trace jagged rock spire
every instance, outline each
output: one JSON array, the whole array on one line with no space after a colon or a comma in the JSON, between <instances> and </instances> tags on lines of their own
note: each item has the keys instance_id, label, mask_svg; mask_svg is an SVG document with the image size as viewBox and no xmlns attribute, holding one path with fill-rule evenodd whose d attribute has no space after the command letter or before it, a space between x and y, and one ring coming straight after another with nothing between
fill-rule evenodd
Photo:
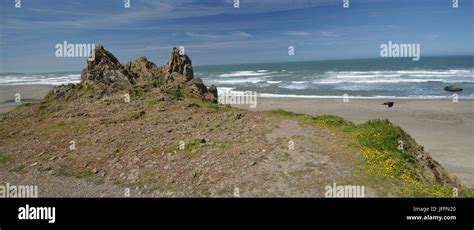
<instances>
[{"instance_id":1,"label":"jagged rock spire","mask_svg":"<svg viewBox=\"0 0 474 230\"><path fill-rule=\"evenodd\" d=\"M94 52L93 59L87 61L87 67L82 71L81 78L82 81L89 81L93 84L103 83L104 84L113 84L111 83L128 84L133 83L134 76L130 73L122 66L118 60L112 53L108 51L101 45L96 45L95 49L91 52Z\"/></svg>"}]
</instances>

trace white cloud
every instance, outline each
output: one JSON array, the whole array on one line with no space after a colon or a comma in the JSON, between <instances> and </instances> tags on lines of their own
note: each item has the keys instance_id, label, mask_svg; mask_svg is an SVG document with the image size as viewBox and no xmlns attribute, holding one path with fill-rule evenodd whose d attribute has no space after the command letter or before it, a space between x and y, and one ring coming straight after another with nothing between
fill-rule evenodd
<instances>
[{"instance_id":1,"label":"white cloud","mask_svg":"<svg viewBox=\"0 0 474 230\"><path fill-rule=\"evenodd\" d=\"M338 35L333 32L325 31L321 31L319 34L323 37L332 37L330 38L338 37Z\"/></svg>"},{"instance_id":2,"label":"white cloud","mask_svg":"<svg viewBox=\"0 0 474 230\"><path fill-rule=\"evenodd\" d=\"M244 37L249 38L254 37L250 34L245 32L239 31L233 31L233 32L225 34L205 34L190 32L186 32L186 35L193 38L201 38L212 39L217 40L215 39L224 40L229 40L240 39L237 37Z\"/></svg>"},{"instance_id":3,"label":"white cloud","mask_svg":"<svg viewBox=\"0 0 474 230\"><path fill-rule=\"evenodd\" d=\"M308 32L302 31L288 31L288 35L295 36L308 36L309 34Z\"/></svg>"},{"instance_id":4,"label":"white cloud","mask_svg":"<svg viewBox=\"0 0 474 230\"><path fill-rule=\"evenodd\" d=\"M110 10L105 14L100 10L94 8L87 10L81 10L85 5L78 3L78 10L70 13L66 10L62 9L46 9L40 5L41 8L37 7L31 7L31 12L40 16L44 16L49 19L31 20L20 17L14 17L9 19L6 24L10 29L33 29L37 28L58 29L86 29L121 28L145 21L165 19L173 19L208 16L228 14L248 14L291 10L314 7L328 4L332 4L330 0L294 0L290 1L280 0L246 0L244 5L237 9L233 8L233 0L217 0L212 4L195 0L162 0L158 1L152 0L137 0L132 5L132 9L116 9ZM57 1L53 1L53 5L58 5ZM60 15L61 21L57 19ZM13 12L9 15L16 15Z\"/></svg>"},{"instance_id":5,"label":"white cloud","mask_svg":"<svg viewBox=\"0 0 474 230\"><path fill-rule=\"evenodd\" d=\"M250 34L245 32L239 31L235 31L231 34L235 36L250 37L254 37Z\"/></svg>"},{"instance_id":6,"label":"white cloud","mask_svg":"<svg viewBox=\"0 0 474 230\"><path fill-rule=\"evenodd\" d=\"M205 34L201 34L189 32L186 32L186 35L190 37L204 38L213 39L218 38L218 36L214 35Z\"/></svg>"}]
</instances>

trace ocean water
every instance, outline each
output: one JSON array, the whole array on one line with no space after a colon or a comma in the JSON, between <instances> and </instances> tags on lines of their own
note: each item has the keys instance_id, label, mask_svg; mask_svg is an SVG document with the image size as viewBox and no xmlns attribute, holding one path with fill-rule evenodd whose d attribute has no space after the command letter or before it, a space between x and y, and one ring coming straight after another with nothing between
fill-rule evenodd
<instances>
[{"instance_id":1,"label":"ocean water","mask_svg":"<svg viewBox=\"0 0 474 230\"><path fill-rule=\"evenodd\" d=\"M53 85L57 85L73 83L80 83L80 71L77 72L64 72L42 73L29 74L21 73L0 73L0 85L27 85L38 84Z\"/></svg>"},{"instance_id":2,"label":"ocean water","mask_svg":"<svg viewBox=\"0 0 474 230\"><path fill-rule=\"evenodd\" d=\"M220 66L199 66L194 68L197 76L202 78L207 85L213 84L217 86L220 91L257 91L261 96L270 97L305 97L340 98L347 93L350 97L371 98L446 98L452 96L442 89L451 84L464 89L458 94L459 98L474 98L474 56L457 57L426 57L417 62L407 58L390 58L302 62L234 65Z\"/></svg>"},{"instance_id":3,"label":"ocean water","mask_svg":"<svg viewBox=\"0 0 474 230\"><path fill-rule=\"evenodd\" d=\"M345 93L351 97L370 98L447 98L452 96L443 90L444 86L453 85L464 89L458 93L459 98L465 98L474 99L474 56L454 56L452 57L422 57L420 61L414 62L408 58L387 58L301 62L207 66L194 66L195 76L203 79L206 85L214 84L218 87L219 92L230 91L236 92L253 91L264 97L278 97L341 98ZM0 74L0 85L35 84L57 84L77 83L80 79L80 72L67 72L65 73L54 73L32 74L10 73Z\"/></svg>"}]
</instances>

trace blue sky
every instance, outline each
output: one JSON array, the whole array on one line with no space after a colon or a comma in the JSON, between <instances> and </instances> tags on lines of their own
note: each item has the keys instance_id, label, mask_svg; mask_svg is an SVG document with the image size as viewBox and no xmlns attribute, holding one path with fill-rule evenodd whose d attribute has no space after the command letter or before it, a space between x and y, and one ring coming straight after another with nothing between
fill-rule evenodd
<instances>
[{"instance_id":1,"label":"blue sky","mask_svg":"<svg viewBox=\"0 0 474 230\"><path fill-rule=\"evenodd\" d=\"M46 1L22 0L20 9L14 8L15 0L0 0L0 72L38 72L79 71L85 66L86 58L55 58L55 45L64 41L72 43L101 43L123 63L143 55L159 65L165 63L172 46L184 46L194 65L207 65L340 59L379 57L380 45L390 40L399 43L421 43L421 56L440 55L474 55L473 26L474 9L472 0L459 0L459 8L452 9L452 0L350 0L348 10L342 7L342 0L240 0L240 9L233 8L234 0L130 0L131 8L123 8L124 0L50 0ZM295 46L295 56L288 56L288 46Z\"/></svg>"}]
</instances>

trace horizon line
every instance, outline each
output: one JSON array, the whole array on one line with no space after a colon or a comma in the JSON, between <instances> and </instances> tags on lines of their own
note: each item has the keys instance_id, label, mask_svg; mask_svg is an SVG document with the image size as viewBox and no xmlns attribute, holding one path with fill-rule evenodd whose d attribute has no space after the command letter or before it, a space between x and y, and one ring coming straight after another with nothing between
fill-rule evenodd
<instances>
[{"instance_id":1,"label":"horizon line","mask_svg":"<svg viewBox=\"0 0 474 230\"><path fill-rule=\"evenodd\" d=\"M332 59L314 60L287 61L265 62L243 63L218 64L193 65L193 67L209 67L222 66L245 65L273 64L286 63L312 62L342 61L359 60L368 60L381 59L379 60L386 59L405 59L410 57L393 57L389 58L375 57L361 57L359 58L336 58ZM83 71L81 70L60 71L50 72L0 72L0 75L11 74L34 74L57 73L77 73ZM452 54L450 55L434 55L424 56L424 58L443 57L474 57L474 54ZM160 65L156 65L159 67ZM422 60L423 58L419 59Z\"/></svg>"}]
</instances>

